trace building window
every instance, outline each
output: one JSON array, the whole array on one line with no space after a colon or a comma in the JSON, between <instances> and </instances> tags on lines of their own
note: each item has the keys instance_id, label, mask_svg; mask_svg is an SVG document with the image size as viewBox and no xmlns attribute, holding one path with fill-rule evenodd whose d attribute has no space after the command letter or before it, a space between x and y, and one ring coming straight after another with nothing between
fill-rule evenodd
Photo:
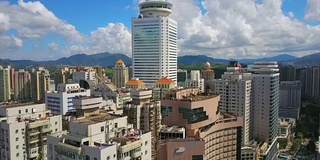
<instances>
[{"instance_id":1,"label":"building window","mask_svg":"<svg viewBox=\"0 0 320 160\"><path fill-rule=\"evenodd\" d=\"M28 109L25 109L25 112L28 113Z\"/></svg>"},{"instance_id":2,"label":"building window","mask_svg":"<svg viewBox=\"0 0 320 160\"><path fill-rule=\"evenodd\" d=\"M17 137L16 140L17 141L20 139Z\"/></svg>"},{"instance_id":3,"label":"building window","mask_svg":"<svg viewBox=\"0 0 320 160\"><path fill-rule=\"evenodd\" d=\"M59 123L55 122L55 126L56 125Z\"/></svg>"},{"instance_id":4,"label":"building window","mask_svg":"<svg viewBox=\"0 0 320 160\"><path fill-rule=\"evenodd\" d=\"M203 155L192 155L192 160L203 160Z\"/></svg>"},{"instance_id":5,"label":"building window","mask_svg":"<svg viewBox=\"0 0 320 160\"><path fill-rule=\"evenodd\" d=\"M98 160L95 156L94 159L94 160Z\"/></svg>"},{"instance_id":6,"label":"building window","mask_svg":"<svg viewBox=\"0 0 320 160\"><path fill-rule=\"evenodd\" d=\"M101 132L104 132L104 126L101 127Z\"/></svg>"},{"instance_id":7,"label":"building window","mask_svg":"<svg viewBox=\"0 0 320 160\"><path fill-rule=\"evenodd\" d=\"M21 114L21 110L19 110L18 113Z\"/></svg>"},{"instance_id":8,"label":"building window","mask_svg":"<svg viewBox=\"0 0 320 160\"><path fill-rule=\"evenodd\" d=\"M88 155L84 156L86 157L85 160L90 160L90 156Z\"/></svg>"},{"instance_id":9,"label":"building window","mask_svg":"<svg viewBox=\"0 0 320 160\"><path fill-rule=\"evenodd\" d=\"M147 153L147 149L145 152L145 155L147 155L148 151Z\"/></svg>"},{"instance_id":10,"label":"building window","mask_svg":"<svg viewBox=\"0 0 320 160\"><path fill-rule=\"evenodd\" d=\"M16 149L19 149L19 145L16 145Z\"/></svg>"},{"instance_id":11,"label":"building window","mask_svg":"<svg viewBox=\"0 0 320 160\"><path fill-rule=\"evenodd\" d=\"M16 130L15 132L17 135L18 131L18 130Z\"/></svg>"},{"instance_id":12,"label":"building window","mask_svg":"<svg viewBox=\"0 0 320 160\"><path fill-rule=\"evenodd\" d=\"M148 143L148 141L145 141L145 147Z\"/></svg>"},{"instance_id":13,"label":"building window","mask_svg":"<svg viewBox=\"0 0 320 160\"><path fill-rule=\"evenodd\" d=\"M18 154L17 152L16 157L19 157L19 153Z\"/></svg>"}]
</instances>

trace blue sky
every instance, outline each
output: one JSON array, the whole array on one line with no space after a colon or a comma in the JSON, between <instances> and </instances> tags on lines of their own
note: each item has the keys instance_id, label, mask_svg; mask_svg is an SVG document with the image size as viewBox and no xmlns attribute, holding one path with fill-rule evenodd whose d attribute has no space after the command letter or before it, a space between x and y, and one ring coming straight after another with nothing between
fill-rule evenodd
<instances>
[{"instance_id":1,"label":"blue sky","mask_svg":"<svg viewBox=\"0 0 320 160\"><path fill-rule=\"evenodd\" d=\"M218 58L266 57L284 53L301 56L320 51L319 43L320 27L320 5L318 0L234 0L227 1L216 0L168 0L175 5L172 16L178 23L179 29L178 34L180 55L193 54L204 54ZM55 59L80 53L92 54L100 52L123 53L131 56L131 17L135 17L138 13L138 0L108 0L104 1L72 0L48 0L32 1L26 0L22 1L12 0L8 1L0 0L0 58L46 60L44 59ZM14 14L19 11L19 16Z\"/></svg>"}]
</instances>

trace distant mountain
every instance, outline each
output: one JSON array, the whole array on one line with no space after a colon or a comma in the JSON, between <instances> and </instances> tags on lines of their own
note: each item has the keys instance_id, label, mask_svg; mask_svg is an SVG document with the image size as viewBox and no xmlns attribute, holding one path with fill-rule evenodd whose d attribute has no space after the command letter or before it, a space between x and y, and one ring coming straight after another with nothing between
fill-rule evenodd
<instances>
[{"instance_id":1,"label":"distant mountain","mask_svg":"<svg viewBox=\"0 0 320 160\"><path fill-rule=\"evenodd\" d=\"M120 59L128 66L130 66L132 62L130 57L127 56L123 54L112 54L107 52L105 53L100 53L91 55L81 54L74 55L67 58L62 58L55 61L54 62L55 64L60 65L77 65L79 64L87 66L93 66L98 65L106 67L107 66L114 66L117 60Z\"/></svg>"},{"instance_id":2,"label":"distant mountain","mask_svg":"<svg viewBox=\"0 0 320 160\"><path fill-rule=\"evenodd\" d=\"M208 62L213 64L217 64L217 63L221 64L225 64L229 63L229 61L224 59L215 59L211 57L209 57L205 55L185 55L187 56L178 57L178 64L198 64Z\"/></svg>"},{"instance_id":3,"label":"distant mountain","mask_svg":"<svg viewBox=\"0 0 320 160\"><path fill-rule=\"evenodd\" d=\"M61 65L73 65L73 66L77 65L92 66L99 65L105 67L110 66L114 66L116 62L118 59L122 59L124 63L128 66L130 66L132 62L130 57L127 56L123 54L112 54L107 52L105 53L100 53L91 55L81 54L74 55L67 58L65 57L57 60L49 61L41 61L21 60L7 60L0 59L0 64L5 66L10 65L16 68L29 68L42 66L49 69L54 69L56 66Z\"/></svg>"},{"instance_id":4,"label":"distant mountain","mask_svg":"<svg viewBox=\"0 0 320 160\"><path fill-rule=\"evenodd\" d=\"M319 53L315 53L310 55L305 56L295 59L287 61L288 63L292 63L299 66L320 66L320 51Z\"/></svg>"},{"instance_id":5,"label":"distant mountain","mask_svg":"<svg viewBox=\"0 0 320 160\"><path fill-rule=\"evenodd\" d=\"M236 61L239 61L240 63L247 64L253 64L254 62L263 61L272 61L281 62L293 60L298 58L297 57L290 55L286 54L282 54L280 55L279 55L271 57L256 59L241 59Z\"/></svg>"},{"instance_id":6,"label":"distant mountain","mask_svg":"<svg viewBox=\"0 0 320 160\"><path fill-rule=\"evenodd\" d=\"M0 64L5 66L10 65L16 68L29 68L42 66L49 69L53 69L59 65L73 65L73 66L77 65L92 66L99 65L105 67L109 67L114 66L118 59L122 59L127 66L131 66L132 62L131 58L123 54L113 54L107 52L101 53L91 55L81 54L74 55L66 58L66 57L57 60L49 61L42 61L20 60L16 60L0 59ZM310 55L299 58L289 55L284 54L272 57L257 59L243 59L237 60L241 63L246 64L250 64L257 61L272 61L293 63L297 65L320 65L320 53L317 53ZM178 64L198 64L202 63L209 62L213 64L225 64L229 63L229 60L221 59L217 59L203 55L187 55L185 56L178 57Z\"/></svg>"}]
</instances>

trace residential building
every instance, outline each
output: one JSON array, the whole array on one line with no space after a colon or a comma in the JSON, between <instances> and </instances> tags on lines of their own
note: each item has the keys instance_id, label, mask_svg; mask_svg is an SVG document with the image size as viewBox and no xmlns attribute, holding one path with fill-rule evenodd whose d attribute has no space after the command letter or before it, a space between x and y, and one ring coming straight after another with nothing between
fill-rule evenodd
<instances>
[{"instance_id":1,"label":"residential building","mask_svg":"<svg viewBox=\"0 0 320 160\"><path fill-rule=\"evenodd\" d=\"M47 150L46 142L48 138L45 136L51 133L60 132L62 129L62 122L61 115L53 116L46 108L45 104L20 103L16 104L12 104L0 106L0 114L1 118L0 127L0 141L2 146L0 149L0 160L32 160L37 159L46 160Z\"/></svg>"},{"instance_id":2,"label":"residential building","mask_svg":"<svg viewBox=\"0 0 320 160\"><path fill-rule=\"evenodd\" d=\"M54 114L65 115L68 113L71 113L76 111L74 107L73 108L73 104L72 100L77 97L86 97L90 96L90 89L87 89L81 88L79 84L75 83L73 84L59 84L57 87L57 91L48 91L46 94L46 105L49 110Z\"/></svg>"},{"instance_id":3,"label":"residential building","mask_svg":"<svg viewBox=\"0 0 320 160\"><path fill-rule=\"evenodd\" d=\"M132 127L139 129L144 132L151 132L151 136L152 144L151 143L152 151L152 158L154 159L156 158L157 146L157 142L159 138L159 134L161 127L161 106L160 101L156 100L152 100L152 90L148 89L144 90L134 90L130 93L132 100L132 102L127 103L124 105L123 112L124 115L128 116L128 122L134 126Z\"/></svg>"},{"instance_id":4,"label":"residential building","mask_svg":"<svg viewBox=\"0 0 320 160\"><path fill-rule=\"evenodd\" d=\"M276 62L257 62L254 64L248 66L248 69L251 73L253 102L252 113L253 138L260 142L266 142L266 148L264 151L267 153L264 153L266 159L275 159L278 153L277 146L278 146L276 141L278 133L279 123L278 125L279 111L279 71L278 66Z\"/></svg>"},{"instance_id":5,"label":"residential building","mask_svg":"<svg viewBox=\"0 0 320 160\"><path fill-rule=\"evenodd\" d=\"M198 70L192 70L191 72L191 76L189 80L188 78L185 82L185 87L188 88L200 88L200 92L203 93L205 91L204 88L204 79L200 77L201 75L200 76L200 71Z\"/></svg>"},{"instance_id":6,"label":"residential building","mask_svg":"<svg viewBox=\"0 0 320 160\"><path fill-rule=\"evenodd\" d=\"M308 101L310 101L316 103L320 103L320 67L316 66L311 66L313 67L307 67L301 72L302 92L302 98Z\"/></svg>"},{"instance_id":7,"label":"residential building","mask_svg":"<svg viewBox=\"0 0 320 160\"><path fill-rule=\"evenodd\" d=\"M128 68L129 79L130 81L133 77L133 67L131 66L129 67Z\"/></svg>"},{"instance_id":8,"label":"residential building","mask_svg":"<svg viewBox=\"0 0 320 160\"><path fill-rule=\"evenodd\" d=\"M0 102L6 102L11 100L11 84L10 75L11 67L9 66L6 68L5 68L0 65Z\"/></svg>"},{"instance_id":9,"label":"residential building","mask_svg":"<svg viewBox=\"0 0 320 160\"><path fill-rule=\"evenodd\" d=\"M9 71L10 69L10 82L11 86L10 86L12 91L14 91L15 83L15 79L14 75L15 73L15 69L10 66L11 67L8 66L9 69L10 67Z\"/></svg>"},{"instance_id":10,"label":"residential building","mask_svg":"<svg viewBox=\"0 0 320 160\"><path fill-rule=\"evenodd\" d=\"M125 87L125 85L129 80L129 76L128 67L126 67L124 63L120 58L116 63L116 64L112 69L112 81L116 87L117 86L119 88Z\"/></svg>"},{"instance_id":11,"label":"residential building","mask_svg":"<svg viewBox=\"0 0 320 160\"><path fill-rule=\"evenodd\" d=\"M22 69L19 69L21 70L15 72L14 75L14 84L15 82L14 92L15 100L20 101L30 101L31 99L31 76L29 72Z\"/></svg>"},{"instance_id":12,"label":"residential building","mask_svg":"<svg viewBox=\"0 0 320 160\"><path fill-rule=\"evenodd\" d=\"M175 81L171 80L173 79L167 78L162 78L156 81L155 86L152 93L153 95L153 99L158 100L162 99L170 89L175 88Z\"/></svg>"},{"instance_id":13,"label":"residential building","mask_svg":"<svg viewBox=\"0 0 320 160\"><path fill-rule=\"evenodd\" d=\"M55 90L57 90L59 84L66 84L71 81L72 81L72 74L75 72L77 72L77 67L64 66L61 66L57 67L57 68L55 72L54 78L55 86Z\"/></svg>"},{"instance_id":14,"label":"residential building","mask_svg":"<svg viewBox=\"0 0 320 160\"><path fill-rule=\"evenodd\" d=\"M204 154L195 157L207 160L216 159L239 159L241 155L242 119L242 117L237 117L230 113L220 113L218 109L218 103L220 99L220 95L199 95L199 89L173 89L167 93L166 98L161 100L162 124L169 126L180 126L185 128L186 132L186 138L204 139ZM167 157L173 157L177 152L167 152Z\"/></svg>"},{"instance_id":15,"label":"residential building","mask_svg":"<svg viewBox=\"0 0 320 160\"><path fill-rule=\"evenodd\" d=\"M226 72L222 75L221 79L216 79L212 80L211 88L211 92L220 94L219 111L224 112L230 112L235 114L238 116L243 117L243 126L242 145L244 146L249 144L251 139L250 140L251 126L251 105L252 101L251 98L252 94L251 83L251 73L246 73L240 72L241 68L235 67L228 67Z\"/></svg>"},{"instance_id":16,"label":"residential building","mask_svg":"<svg viewBox=\"0 0 320 160\"><path fill-rule=\"evenodd\" d=\"M212 71L211 64L208 62L206 62L204 68L205 69L201 71L201 78L205 79L204 80L204 92L209 92L210 86L213 79L214 81L215 75L215 73L213 69Z\"/></svg>"},{"instance_id":17,"label":"residential building","mask_svg":"<svg viewBox=\"0 0 320 160\"><path fill-rule=\"evenodd\" d=\"M74 72L72 75L73 78L72 78L74 82L78 82L77 83L81 81L81 80L90 81L95 84L96 82L97 84L96 77L96 72L92 69L90 70L84 71Z\"/></svg>"},{"instance_id":18,"label":"residential building","mask_svg":"<svg viewBox=\"0 0 320 160\"><path fill-rule=\"evenodd\" d=\"M139 4L139 8L140 12L138 18L132 18L132 51L133 77L138 78L144 82L148 86L154 85L157 80L163 77L167 77L177 82L177 56L178 52L177 45L177 22L170 18L170 13L171 15L173 5L167 1L161 0L148 0Z\"/></svg>"},{"instance_id":19,"label":"residential building","mask_svg":"<svg viewBox=\"0 0 320 160\"><path fill-rule=\"evenodd\" d=\"M42 67L40 67L36 69L32 69L31 76L31 91L32 100L35 102L45 102L45 93L48 91L50 91L50 75L49 70L46 69Z\"/></svg>"},{"instance_id":20,"label":"residential building","mask_svg":"<svg viewBox=\"0 0 320 160\"><path fill-rule=\"evenodd\" d=\"M77 159L100 160L112 160L135 159L151 160L151 132L143 133L137 129L132 129L127 122L127 116L123 116L101 113L87 117L82 117L70 122L69 125L69 130L49 135L48 138L48 159Z\"/></svg>"},{"instance_id":21,"label":"residential building","mask_svg":"<svg viewBox=\"0 0 320 160\"><path fill-rule=\"evenodd\" d=\"M281 117L288 118L292 118L299 119L301 104L302 106L301 99L301 87L302 89L301 82L299 81L283 81L281 82L280 83L280 101L279 116Z\"/></svg>"},{"instance_id":22,"label":"residential building","mask_svg":"<svg viewBox=\"0 0 320 160\"><path fill-rule=\"evenodd\" d=\"M280 80L281 81L296 81L299 75L297 73L297 67L295 67L295 66L291 64L287 65L285 64L281 64L280 66L279 64Z\"/></svg>"},{"instance_id":23,"label":"residential building","mask_svg":"<svg viewBox=\"0 0 320 160\"><path fill-rule=\"evenodd\" d=\"M187 70L179 69L178 68L177 75L177 85L181 87L184 87L185 86L185 82L188 78L188 74Z\"/></svg>"}]
</instances>

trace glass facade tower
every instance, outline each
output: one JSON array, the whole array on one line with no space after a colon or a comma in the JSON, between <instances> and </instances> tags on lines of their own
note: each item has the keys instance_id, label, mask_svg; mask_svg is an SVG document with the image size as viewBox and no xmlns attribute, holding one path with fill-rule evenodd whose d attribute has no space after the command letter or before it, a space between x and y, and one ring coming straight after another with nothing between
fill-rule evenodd
<instances>
[{"instance_id":1,"label":"glass facade tower","mask_svg":"<svg viewBox=\"0 0 320 160\"><path fill-rule=\"evenodd\" d=\"M132 42L133 76L134 78L138 78L143 81L144 81L146 85L154 85L155 81L163 77L167 77L177 82L177 23L169 17L171 13L172 4L168 2L161 0L148 0L139 4L140 13L137 18L132 18Z\"/></svg>"}]
</instances>

